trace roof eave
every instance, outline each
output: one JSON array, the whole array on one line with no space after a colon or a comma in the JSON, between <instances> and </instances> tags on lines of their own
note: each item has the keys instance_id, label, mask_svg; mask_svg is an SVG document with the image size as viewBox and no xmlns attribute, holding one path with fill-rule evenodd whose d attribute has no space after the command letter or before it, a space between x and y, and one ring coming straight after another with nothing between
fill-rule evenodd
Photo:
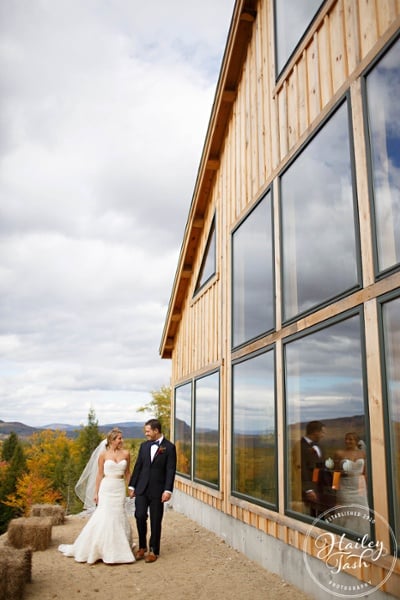
<instances>
[{"instance_id":1,"label":"roof eave","mask_svg":"<svg viewBox=\"0 0 400 600\"><path fill-rule=\"evenodd\" d=\"M220 153L224 142L226 129L236 95L256 15L257 0L237 0L234 8L226 45L206 136L195 185L179 257L159 350L161 358L171 358L175 342L175 337L181 318L183 301L192 273L194 252L201 234L204 223L204 215L215 174L219 167Z\"/></svg>"}]
</instances>

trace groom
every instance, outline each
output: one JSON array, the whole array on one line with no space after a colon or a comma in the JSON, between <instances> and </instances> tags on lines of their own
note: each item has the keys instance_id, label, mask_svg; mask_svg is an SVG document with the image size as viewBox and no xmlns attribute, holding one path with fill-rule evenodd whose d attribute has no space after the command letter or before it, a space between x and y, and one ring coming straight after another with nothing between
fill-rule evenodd
<instances>
[{"instance_id":1,"label":"groom","mask_svg":"<svg viewBox=\"0 0 400 600\"><path fill-rule=\"evenodd\" d=\"M144 431L147 441L141 444L137 458L128 487L130 498L135 497L135 515L139 540L139 549L135 555L136 561L144 558L147 563L156 561L160 551L161 528L164 509L164 503L170 500L172 494L176 469L176 450L175 445L163 436L161 423L156 419L151 419L145 423ZM147 547L147 520L148 510L150 514L150 525L151 531L149 547L149 551L146 555Z\"/></svg>"}]
</instances>

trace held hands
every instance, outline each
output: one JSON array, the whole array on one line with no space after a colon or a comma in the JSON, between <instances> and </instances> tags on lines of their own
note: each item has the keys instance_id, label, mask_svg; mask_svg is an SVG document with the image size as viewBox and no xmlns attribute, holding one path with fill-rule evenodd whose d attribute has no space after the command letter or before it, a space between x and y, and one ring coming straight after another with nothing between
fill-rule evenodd
<instances>
[{"instance_id":1,"label":"held hands","mask_svg":"<svg viewBox=\"0 0 400 600\"><path fill-rule=\"evenodd\" d=\"M135 497L135 491L131 489L128 489L128 494L131 499Z\"/></svg>"},{"instance_id":2,"label":"held hands","mask_svg":"<svg viewBox=\"0 0 400 600\"><path fill-rule=\"evenodd\" d=\"M316 494L314 490L310 490L306 492L307 499L308 501L316 503L318 500L317 494Z\"/></svg>"}]
</instances>

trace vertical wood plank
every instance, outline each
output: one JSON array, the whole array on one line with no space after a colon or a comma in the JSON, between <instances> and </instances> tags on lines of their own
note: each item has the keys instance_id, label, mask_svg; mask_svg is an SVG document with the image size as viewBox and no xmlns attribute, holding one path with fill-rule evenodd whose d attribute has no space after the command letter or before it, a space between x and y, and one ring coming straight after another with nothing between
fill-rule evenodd
<instances>
[{"instance_id":1,"label":"vertical wood plank","mask_svg":"<svg viewBox=\"0 0 400 600\"><path fill-rule=\"evenodd\" d=\"M239 118L240 124L240 148L238 148L240 155L240 159L237 165L237 170L240 171L240 177L241 179L239 203L237 217L241 213L246 197L246 186L247 160L246 144L247 146L248 141L246 137L246 116L245 93L245 84L242 82L240 86L240 114Z\"/></svg>"},{"instance_id":2,"label":"vertical wood plank","mask_svg":"<svg viewBox=\"0 0 400 600\"><path fill-rule=\"evenodd\" d=\"M318 66L318 41L317 34L315 34L312 41L307 49L307 71L309 86L309 103L308 101L309 108L310 124L317 117L320 111L321 105Z\"/></svg>"},{"instance_id":3,"label":"vertical wood plank","mask_svg":"<svg viewBox=\"0 0 400 600\"><path fill-rule=\"evenodd\" d=\"M367 351L367 377L369 408L371 449L371 453L374 458L371 467L374 492L374 510L388 522L388 504L386 470L382 466L386 464L385 447L385 429L383 419L381 374L379 348L380 347L378 326L377 303L375 299L364 304L365 330L365 339ZM376 519L376 537L385 543L386 547L390 547L389 533L380 519Z\"/></svg>"},{"instance_id":4,"label":"vertical wood plank","mask_svg":"<svg viewBox=\"0 0 400 600\"><path fill-rule=\"evenodd\" d=\"M297 71L298 79L297 77L298 87L298 126L299 130L298 133L300 137L303 134L309 125L308 106L307 80L306 73L306 54L304 51L301 58L298 63L297 67Z\"/></svg>"},{"instance_id":5,"label":"vertical wood plank","mask_svg":"<svg viewBox=\"0 0 400 600\"><path fill-rule=\"evenodd\" d=\"M330 27L329 16L326 15L323 24L318 31L318 45L319 67L319 79L321 83L320 87L321 93L321 107L324 107L328 103L332 96L333 92L331 63L332 61L331 57L330 38Z\"/></svg>"},{"instance_id":6,"label":"vertical wood plank","mask_svg":"<svg viewBox=\"0 0 400 600\"><path fill-rule=\"evenodd\" d=\"M297 66L295 65L293 70L288 79L287 93L287 119L288 123L287 128L288 149L290 150L295 144L298 138L298 97L297 74Z\"/></svg>"},{"instance_id":7,"label":"vertical wood plank","mask_svg":"<svg viewBox=\"0 0 400 600\"><path fill-rule=\"evenodd\" d=\"M331 65L333 90L334 94L344 82L347 76L347 62L346 50L344 42L345 35L344 32L344 21L343 0L338 0L331 13L329 18L330 28L331 54Z\"/></svg>"},{"instance_id":8,"label":"vertical wood plank","mask_svg":"<svg viewBox=\"0 0 400 600\"><path fill-rule=\"evenodd\" d=\"M361 81L357 80L351 87L352 120L355 161L355 167L357 195L357 199L359 211L359 219L363 284L366 287L374 283L373 251L372 242L372 226L371 205L369 199L368 174L366 156L366 141L365 137Z\"/></svg>"},{"instance_id":9,"label":"vertical wood plank","mask_svg":"<svg viewBox=\"0 0 400 600\"><path fill-rule=\"evenodd\" d=\"M250 148L251 178L249 188L249 196L247 200L247 203L253 199L258 189L259 174L258 165L258 124L259 120L258 115L257 90L257 78L258 76L256 60L255 43L256 36L253 36L250 51L249 61L250 67L248 74L249 84L249 114L250 124L249 122L250 134L249 140Z\"/></svg>"},{"instance_id":10,"label":"vertical wood plank","mask_svg":"<svg viewBox=\"0 0 400 600\"><path fill-rule=\"evenodd\" d=\"M360 44L358 22L358 14L357 3L352 0L344 0L345 38L347 53L347 70L350 75L353 72L360 60Z\"/></svg>"},{"instance_id":11,"label":"vertical wood plank","mask_svg":"<svg viewBox=\"0 0 400 600\"><path fill-rule=\"evenodd\" d=\"M281 160L285 157L288 152L288 140L287 133L288 129L287 120L287 83L285 82L280 91L278 97L279 128L279 159Z\"/></svg>"},{"instance_id":12,"label":"vertical wood plank","mask_svg":"<svg viewBox=\"0 0 400 600\"><path fill-rule=\"evenodd\" d=\"M376 42L378 34L378 29L376 9L375 0L359 0L359 18L361 58L364 58Z\"/></svg>"},{"instance_id":13,"label":"vertical wood plank","mask_svg":"<svg viewBox=\"0 0 400 600\"><path fill-rule=\"evenodd\" d=\"M255 97L257 119L256 123L257 133L257 151L255 159L257 162L257 170L258 174L257 183L257 191L263 186L266 179L265 150L265 120L263 99L265 94L264 91L264 70L263 51L262 24L259 18L256 22L255 41L255 66L256 88L256 99Z\"/></svg>"},{"instance_id":14,"label":"vertical wood plank","mask_svg":"<svg viewBox=\"0 0 400 600\"><path fill-rule=\"evenodd\" d=\"M393 21L397 18L398 10L396 4L396 0L380 0L376 6L377 10L378 28L378 35L384 34Z\"/></svg>"},{"instance_id":15,"label":"vertical wood plank","mask_svg":"<svg viewBox=\"0 0 400 600\"><path fill-rule=\"evenodd\" d=\"M262 14L263 18L263 26L267 36L266 56L267 66L265 72L268 76L268 88L265 90L270 92L269 97L265 99L266 104L265 113L268 117L267 133L270 150L270 173L276 168L280 160L279 135L280 126L279 125L279 109L277 96L273 94L275 83L275 47L274 49L275 37L273 7L273 2L267 2L262 4L263 8Z\"/></svg>"},{"instance_id":16,"label":"vertical wood plank","mask_svg":"<svg viewBox=\"0 0 400 600\"><path fill-rule=\"evenodd\" d=\"M244 103L245 107L244 116L245 140L245 150L246 160L245 158L246 168L243 173L244 184L244 194L242 199L241 210L243 211L247 205L251 196L252 166L251 143L251 104L250 81L249 72L250 68L248 62L243 70L244 84Z\"/></svg>"}]
</instances>

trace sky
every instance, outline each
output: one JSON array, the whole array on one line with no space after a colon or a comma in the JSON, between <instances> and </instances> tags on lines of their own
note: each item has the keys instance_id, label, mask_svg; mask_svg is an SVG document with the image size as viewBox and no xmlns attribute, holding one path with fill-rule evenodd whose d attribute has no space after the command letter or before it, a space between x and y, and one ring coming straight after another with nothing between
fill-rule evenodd
<instances>
[{"instance_id":1,"label":"sky","mask_svg":"<svg viewBox=\"0 0 400 600\"><path fill-rule=\"evenodd\" d=\"M121 0L1 0L0 15L0 420L43 426L50 423L86 424L91 408L100 424L144 420L147 415L136 410L152 401L151 392L170 383L171 362L159 357L159 348L172 286L235 0L155 0L151 2Z\"/></svg>"}]
</instances>

